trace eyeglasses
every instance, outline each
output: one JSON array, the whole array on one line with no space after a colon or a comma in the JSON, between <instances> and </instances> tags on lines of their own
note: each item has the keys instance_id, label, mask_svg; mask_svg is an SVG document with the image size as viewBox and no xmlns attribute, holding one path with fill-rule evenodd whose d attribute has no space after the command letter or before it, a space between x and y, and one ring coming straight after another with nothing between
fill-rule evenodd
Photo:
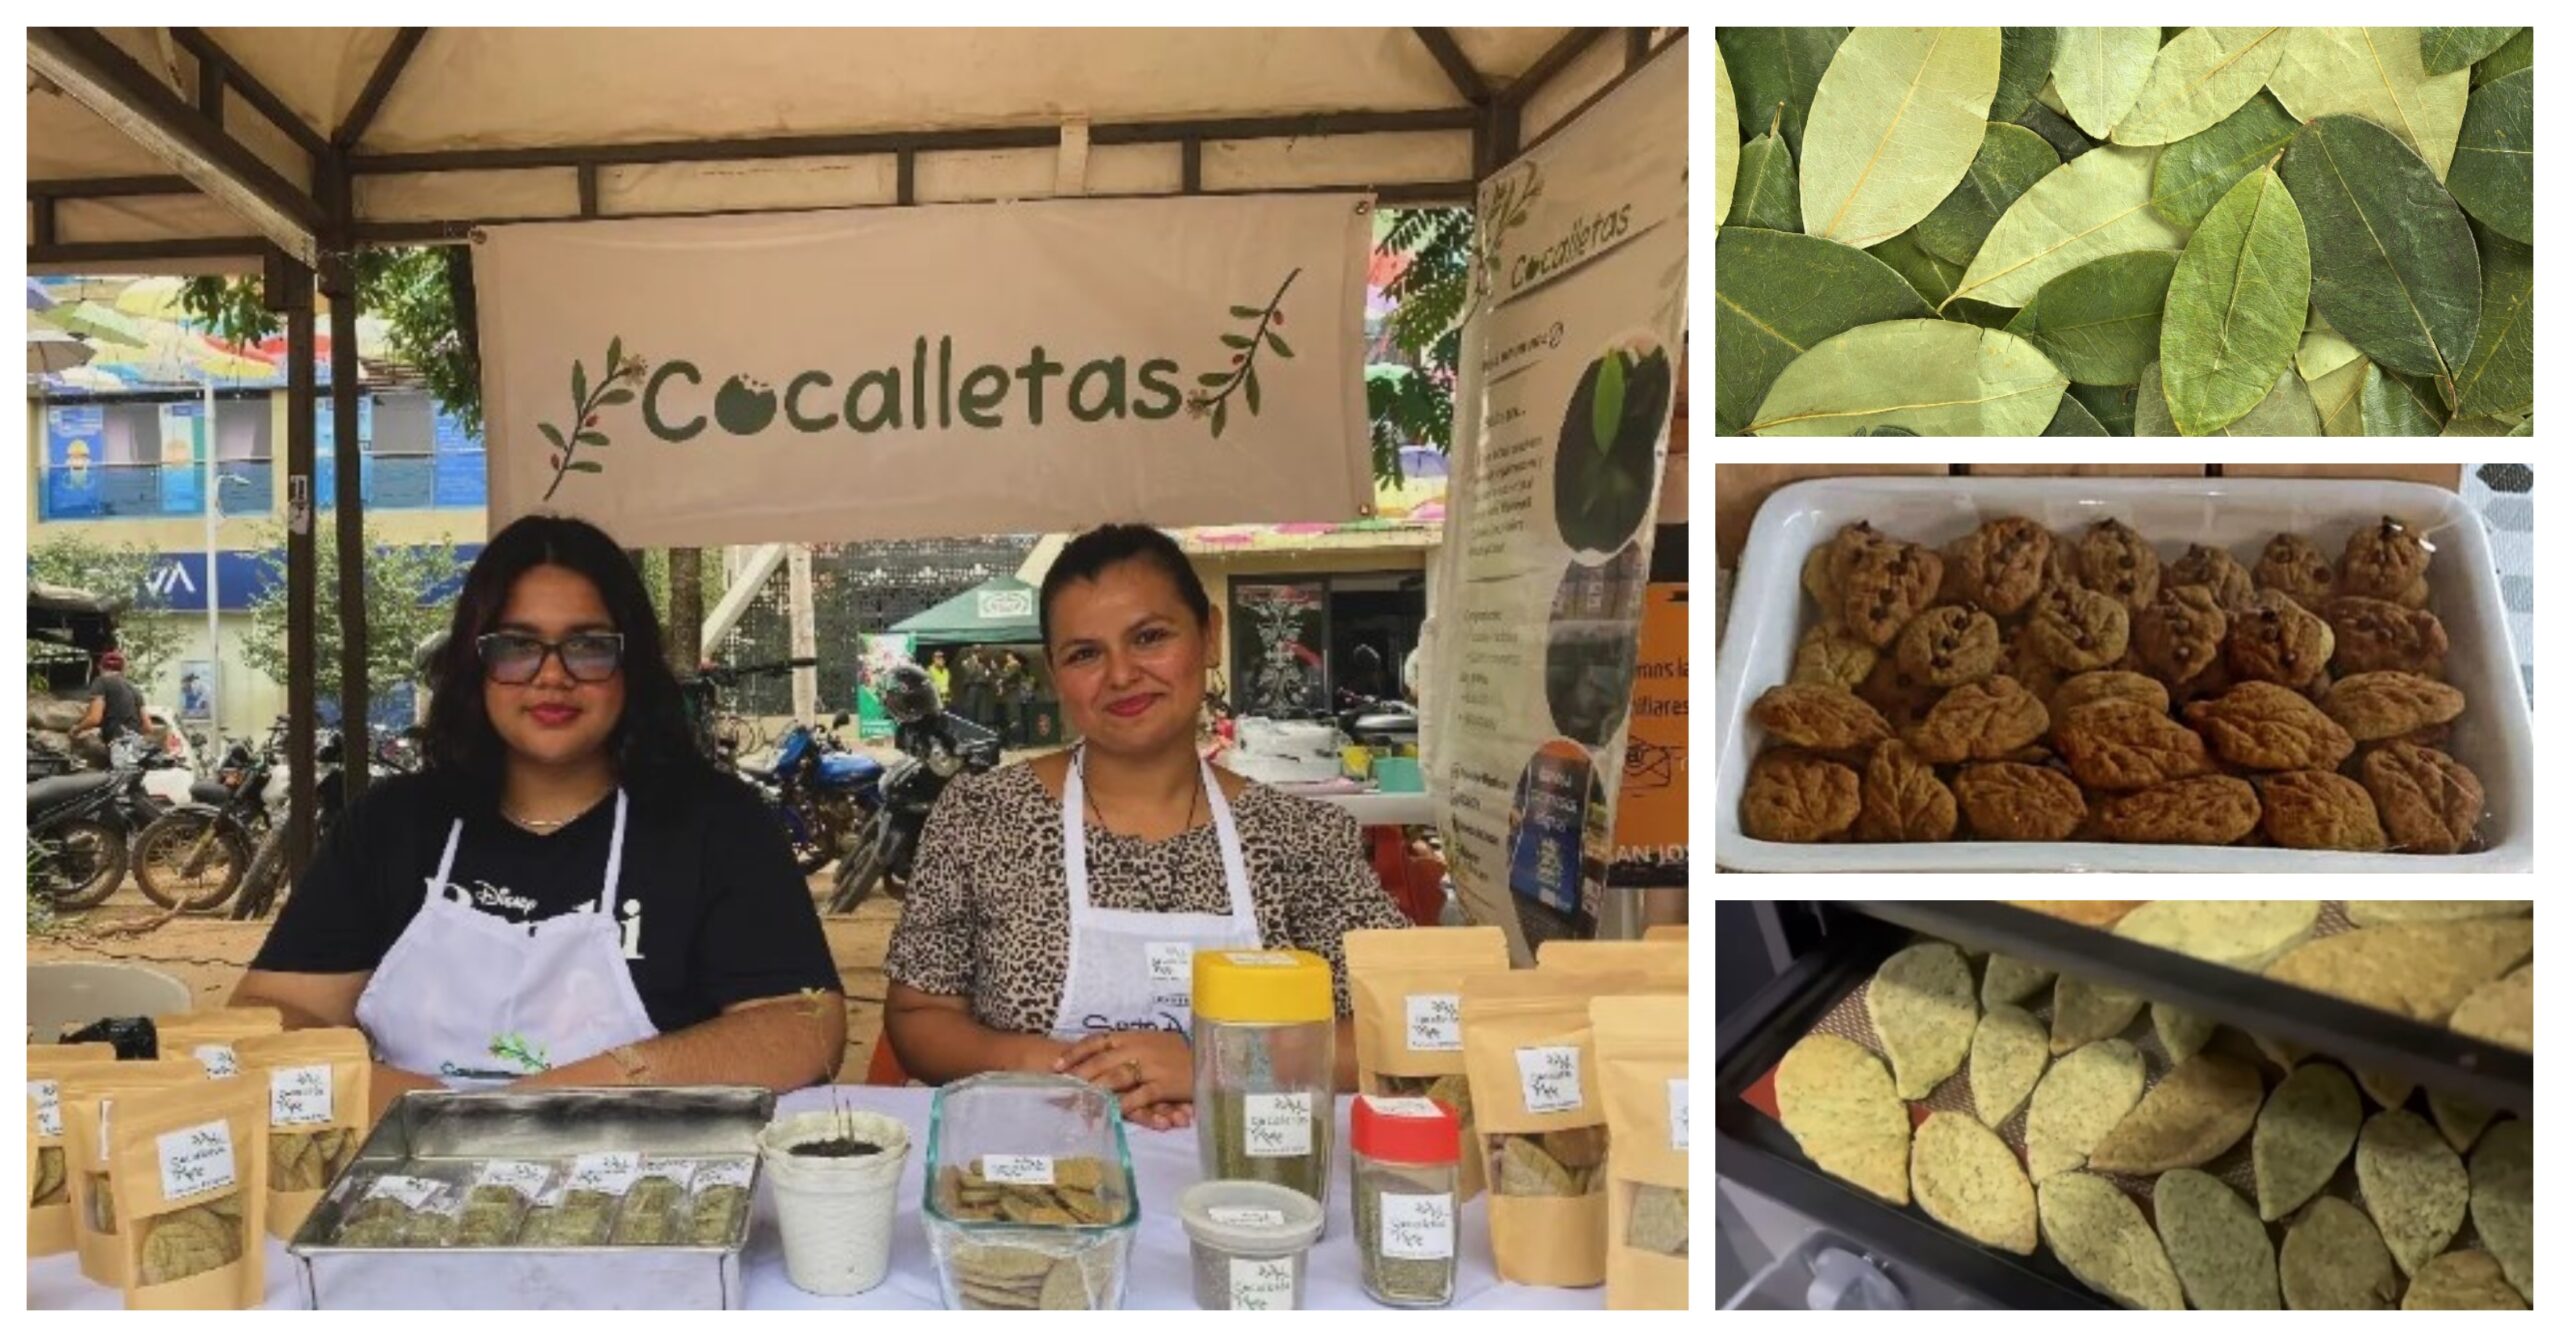
<instances>
[{"instance_id":1,"label":"eyeglasses","mask_svg":"<svg viewBox=\"0 0 2560 1337\"><path fill-rule=\"evenodd\" d=\"M539 676L545 659L556 652L565 673L575 681L592 683L609 680L620 671L625 638L619 632L585 632L573 634L558 642L549 642L524 633L500 631L478 636L476 644L487 678L502 685L525 685Z\"/></svg>"}]
</instances>

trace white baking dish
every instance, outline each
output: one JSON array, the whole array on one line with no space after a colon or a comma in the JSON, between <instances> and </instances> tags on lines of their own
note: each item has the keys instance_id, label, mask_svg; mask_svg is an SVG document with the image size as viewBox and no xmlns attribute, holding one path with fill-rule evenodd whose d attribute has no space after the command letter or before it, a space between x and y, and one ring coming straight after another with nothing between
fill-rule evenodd
<instances>
[{"instance_id":1,"label":"white baking dish","mask_svg":"<svg viewBox=\"0 0 2560 1337\"><path fill-rule=\"evenodd\" d=\"M1836 478L1796 483L1777 491L1761 506L1744 548L1716 668L1716 855L1721 869L1756 872L1906 872L2083 871L2254 873L2521 873L2531 871L2531 722L2481 519L2456 493L2398 482L2242 479L2116 479ZM1818 612L1801 590L1800 571L1810 550L1861 518L1897 538L1940 547L1992 518L2022 514L2070 537L2109 515L2138 529L2170 563L2193 541L2228 547L2244 566L2253 565L2266 540L2282 530L2306 534L2335 560L2350 530L2388 514L2426 533L2435 550L2428 574L2432 606L2452 641L2446 675L2468 701L2447 749L2479 775L2487 796L2479 852L2448 856L2300 851L2276 848L1963 841L1927 844L1787 844L1750 839L1739 831L1739 803L1748 766L1764 739L1746 712L1763 691L1786 680L1796 641Z\"/></svg>"}]
</instances>

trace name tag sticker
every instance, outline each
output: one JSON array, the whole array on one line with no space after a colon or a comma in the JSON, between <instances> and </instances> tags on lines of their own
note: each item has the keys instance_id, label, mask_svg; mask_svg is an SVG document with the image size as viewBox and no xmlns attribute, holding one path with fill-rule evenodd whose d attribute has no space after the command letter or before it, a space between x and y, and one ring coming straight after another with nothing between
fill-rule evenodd
<instances>
[{"instance_id":1,"label":"name tag sticker","mask_svg":"<svg viewBox=\"0 0 2560 1337\"><path fill-rule=\"evenodd\" d=\"M1579 1048L1569 1045L1520 1048L1514 1052L1521 1079L1524 1107L1531 1114L1561 1113L1581 1110L1585 1104L1579 1069Z\"/></svg>"}]
</instances>

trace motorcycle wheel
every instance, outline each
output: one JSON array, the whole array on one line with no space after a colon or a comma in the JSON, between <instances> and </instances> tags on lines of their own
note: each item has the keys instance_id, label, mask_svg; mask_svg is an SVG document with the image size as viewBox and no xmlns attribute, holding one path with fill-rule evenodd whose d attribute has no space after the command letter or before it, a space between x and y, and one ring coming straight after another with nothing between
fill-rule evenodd
<instances>
[{"instance_id":1,"label":"motorcycle wheel","mask_svg":"<svg viewBox=\"0 0 2560 1337\"><path fill-rule=\"evenodd\" d=\"M194 913L215 910L241 886L252 855L245 838L229 824L201 811L180 811L158 818L143 830L132 850L133 873L143 893L159 906Z\"/></svg>"},{"instance_id":2,"label":"motorcycle wheel","mask_svg":"<svg viewBox=\"0 0 2560 1337\"><path fill-rule=\"evenodd\" d=\"M122 833L107 823L85 820L66 823L40 837L53 852L32 884L58 910L87 910L105 902L121 884L128 867L126 842Z\"/></svg>"},{"instance_id":3,"label":"motorcycle wheel","mask_svg":"<svg viewBox=\"0 0 2560 1337\"><path fill-rule=\"evenodd\" d=\"M837 863L833 893L826 913L835 915L850 914L868 894L878 875L882 830L886 818L874 813L863 825Z\"/></svg>"},{"instance_id":4,"label":"motorcycle wheel","mask_svg":"<svg viewBox=\"0 0 2560 1337\"><path fill-rule=\"evenodd\" d=\"M264 835L249 863L238 900L233 904L230 916L235 922L264 917L273 909L281 878L284 847L282 827L277 826Z\"/></svg>"}]
</instances>

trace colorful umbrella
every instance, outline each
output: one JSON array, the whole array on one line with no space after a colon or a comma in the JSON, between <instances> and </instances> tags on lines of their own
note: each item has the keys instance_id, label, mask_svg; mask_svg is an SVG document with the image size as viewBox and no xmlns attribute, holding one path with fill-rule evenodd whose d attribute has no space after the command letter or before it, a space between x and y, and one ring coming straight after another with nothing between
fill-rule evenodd
<instances>
[{"instance_id":1,"label":"colorful umbrella","mask_svg":"<svg viewBox=\"0 0 2560 1337\"><path fill-rule=\"evenodd\" d=\"M36 374L65 372L88 362L95 353L86 343L74 336L48 326L31 323L28 338L28 373Z\"/></svg>"}]
</instances>

